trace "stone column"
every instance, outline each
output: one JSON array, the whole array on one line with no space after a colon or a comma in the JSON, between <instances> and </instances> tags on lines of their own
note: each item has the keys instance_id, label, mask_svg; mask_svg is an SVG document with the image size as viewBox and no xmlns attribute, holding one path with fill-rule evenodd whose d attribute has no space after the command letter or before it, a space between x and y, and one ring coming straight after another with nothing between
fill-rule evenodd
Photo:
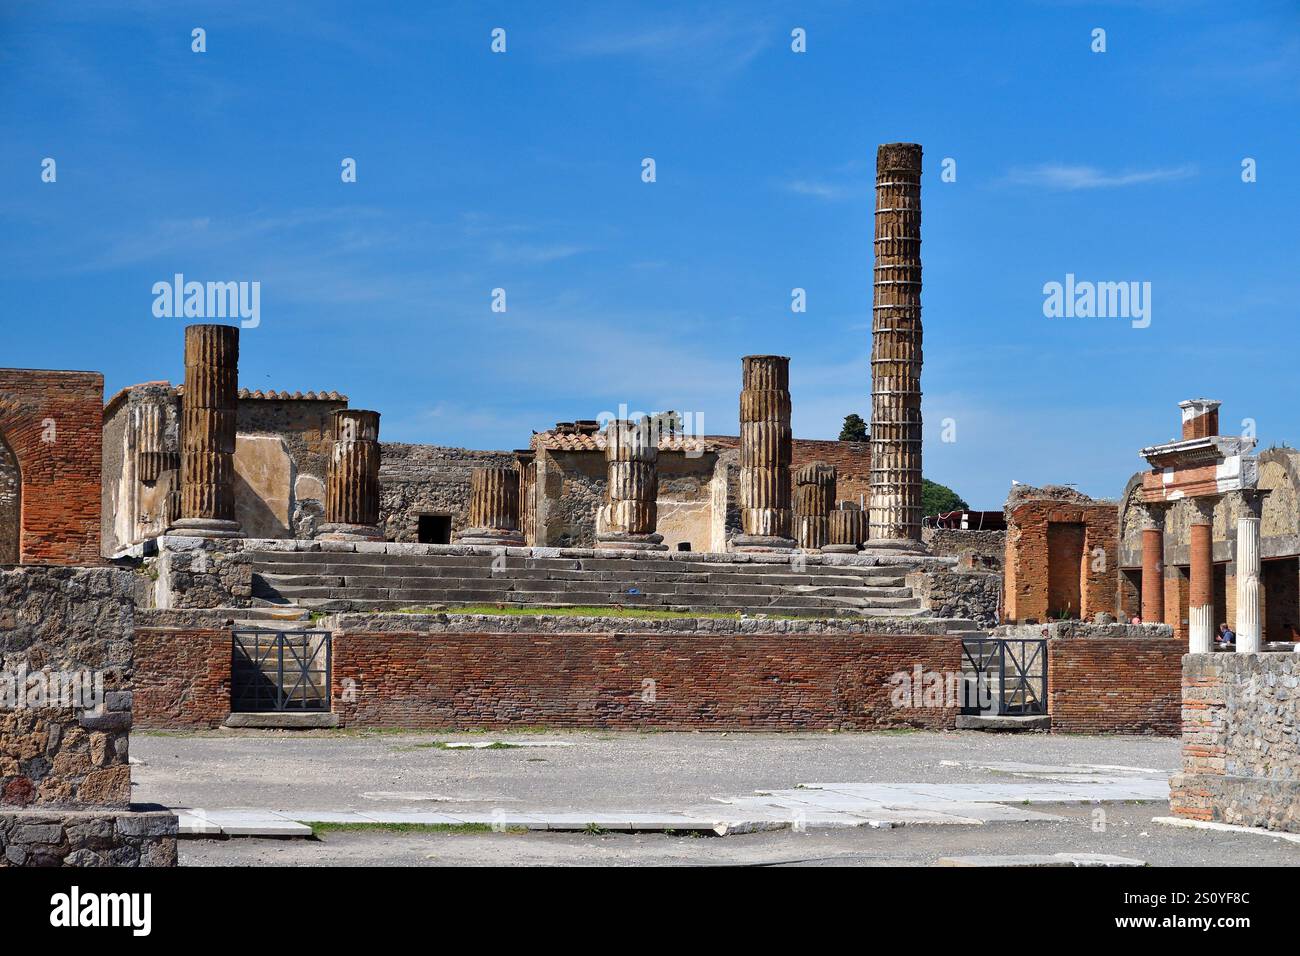
<instances>
[{"instance_id":1,"label":"stone column","mask_svg":"<svg viewBox=\"0 0 1300 956\"><path fill-rule=\"evenodd\" d=\"M1195 510L1190 525L1190 550L1189 653L1208 653L1212 651L1214 639L1213 600L1212 524L1214 499L1198 498L1189 501Z\"/></svg>"},{"instance_id":2,"label":"stone column","mask_svg":"<svg viewBox=\"0 0 1300 956\"><path fill-rule=\"evenodd\" d=\"M1260 611L1261 595L1260 518L1253 516L1238 517L1236 555L1236 648L1237 652L1256 653L1261 650L1262 642Z\"/></svg>"},{"instance_id":3,"label":"stone column","mask_svg":"<svg viewBox=\"0 0 1300 956\"><path fill-rule=\"evenodd\" d=\"M516 466L519 473L519 495L520 531L527 546L536 545L536 506L535 501L537 472L536 453L532 448L515 450Z\"/></svg>"},{"instance_id":4,"label":"stone column","mask_svg":"<svg viewBox=\"0 0 1300 956\"><path fill-rule=\"evenodd\" d=\"M868 512L853 508L842 508L831 511L829 515L828 542L822 550L828 553L856 553L869 538L868 519Z\"/></svg>"},{"instance_id":5,"label":"stone column","mask_svg":"<svg viewBox=\"0 0 1300 956\"><path fill-rule=\"evenodd\" d=\"M205 537L243 537L240 525L235 519L234 496L234 458L238 408L237 386L239 330L236 326L201 324L185 328L185 383L182 397L181 516L171 528L178 534Z\"/></svg>"},{"instance_id":6,"label":"stone column","mask_svg":"<svg viewBox=\"0 0 1300 956\"><path fill-rule=\"evenodd\" d=\"M740 398L740 456L739 497L743 533L732 538L732 549L740 551L766 551L794 548L790 465L792 456L791 409L788 356L752 355L743 358L743 386Z\"/></svg>"},{"instance_id":7,"label":"stone column","mask_svg":"<svg viewBox=\"0 0 1300 956\"><path fill-rule=\"evenodd\" d=\"M666 550L661 534L656 533L658 481L657 476L658 432L646 417L638 421L616 420L610 422L605 430L607 474L606 502L604 506L604 529L597 536L597 546L601 548L647 550Z\"/></svg>"},{"instance_id":8,"label":"stone column","mask_svg":"<svg viewBox=\"0 0 1300 956\"><path fill-rule=\"evenodd\" d=\"M796 538L799 548L806 550L820 550L829 540L829 516L834 505L837 477L837 471L834 466L820 461L807 464L797 470L794 475L794 508L796 528Z\"/></svg>"},{"instance_id":9,"label":"stone column","mask_svg":"<svg viewBox=\"0 0 1300 956\"><path fill-rule=\"evenodd\" d=\"M468 526L456 536L457 543L489 545L522 545L523 537L519 530L519 477L517 469L509 467L478 467L471 470L471 490Z\"/></svg>"},{"instance_id":10,"label":"stone column","mask_svg":"<svg viewBox=\"0 0 1300 956\"><path fill-rule=\"evenodd\" d=\"M325 520L317 537L326 540L384 540L380 525L380 487L379 480L380 458L379 430L380 414L374 411L341 408L333 413L333 447L327 475Z\"/></svg>"},{"instance_id":11,"label":"stone column","mask_svg":"<svg viewBox=\"0 0 1300 956\"><path fill-rule=\"evenodd\" d=\"M920 379L922 364L921 267L921 191L922 147L916 144L884 144L878 148L874 252L875 256L872 336L871 479L869 526L870 547L922 551L922 424Z\"/></svg>"},{"instance_id":12,"label":"stone column","mask_svg":"<svg viewBox=\"0 0 1300 956\"><path fill-rule=\"evenodd\" d=\"M1142 506L1144 513L1142 535L1141 619L1145 623L1165 623L1164 598L1164 535L1163 526L1165 507L1150 504Z\"/></svg>"}]
</instances>

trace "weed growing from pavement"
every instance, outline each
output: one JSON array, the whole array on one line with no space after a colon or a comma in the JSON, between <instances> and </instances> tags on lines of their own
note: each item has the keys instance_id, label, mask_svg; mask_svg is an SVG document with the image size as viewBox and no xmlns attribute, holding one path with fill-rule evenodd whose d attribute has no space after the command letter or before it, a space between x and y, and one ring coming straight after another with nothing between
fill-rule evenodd
<instances>
[{"instance_id":1,"label":"weed growing from pavement","mask_svg":"<svg viewBox=\"0 0 1300 956\"><path fill-rule=\"evenodd\" d=\"M493 825L482 823L441 824L404 823L345 823L308 821L307 825L312 828L314 838L319 839L322 834L334 832L369 832L471 834L501 832L514 834L527 833L526 827L508 827L494 830Z\"/></svg>"}]
</instances>

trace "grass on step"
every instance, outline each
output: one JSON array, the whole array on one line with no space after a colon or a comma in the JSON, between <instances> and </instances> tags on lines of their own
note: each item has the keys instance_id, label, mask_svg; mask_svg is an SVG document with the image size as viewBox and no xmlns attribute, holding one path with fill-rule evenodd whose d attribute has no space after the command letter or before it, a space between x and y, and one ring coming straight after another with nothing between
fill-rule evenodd
<instances>
[{"instance_id":1,"label":"grass on step","mask_svg":"<svg viewBox=\"0 0 1300 956\"><path fill-rule=\"evenodd\" d=\"M617 606L564 606L558 607L536 606L522 607L481 604L460 607L432 608L414 607L398 609L395 613L404 614L463 614L467 615L601 617L644 619L712 619L741 620L740 612L695 612L653 608ZM763 613L767 619L809 620L838 620L833 616L815 616Z\"/></svg>"},{"instance_id":2,"label":"grass on step","mask_svg":"<svg viewBox=\"0 0 1300 956\"><path fill-rule=\"evenodd\" d=\"M378 832L401 833L438 833L461 834L501 832L512 833L527 833L526 828L516 827L505 828L495 832L492 825L481 823L442 824L400 823L354 823L314 822L308 821L306 825L312 828L313 836L319 839L321 834L333 832Z\"/></svg>"}]
</instances>

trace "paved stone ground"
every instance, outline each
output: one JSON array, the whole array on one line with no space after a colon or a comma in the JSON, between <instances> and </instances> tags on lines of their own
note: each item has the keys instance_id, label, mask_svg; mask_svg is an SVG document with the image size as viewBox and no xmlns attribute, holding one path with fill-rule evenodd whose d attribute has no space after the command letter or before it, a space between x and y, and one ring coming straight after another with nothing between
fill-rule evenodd
<instances>
[{"instance_id":1,"label":"paved stone ground","mask_svg":"<svg viewBox=\"0 0 1300 956\"><path fill-rule=\"evenodd\" d=\"M1121 801L1104 804L1105 828L1096 830L1095 804L1018 802L1016 787L1073 786L1071 767L1146 768L1149 772L1091 769L1077 775L1084 793L1098 776L1152 780L1175 768L1179 743L1173 739L918 733L832 734L639 734L587 732L484 734L306 734L243 731L179 735L132 734L136 801L195 807L314 807L390 814L406 811L471 815L500 807L507 812L609 810L678 811L726 799L748 803L758 791L786 791L782 798L800 798L799 783L841 781L878 795L885 784L940 799L969 791L1008 795L1007 815L1051 818L1002 822L994 812L983 825L912 825L883 830L863 828L765 832L715 837L644 834L328 832L319 841L246 839L183 841L180 862L195 865L340 865L380 863L399 865L549 864L930 865L941 857L1070 852L1134 857L1155 865L1299 865L1300 846L1269 837L1165 827L1150 821L1168 813L1167 802L1123 803L1124 785L1103 785ZM487 748L497 741L527 746Z\"/></svg>"},{"instance_id":2,"label":"paved stone ground","mask_svg":"<svg viewBox=\"0 0 1300 956\"><path fill-rule=\"evenodd\" d=\"M1016 777L963 764L1020 761L1036 764L1122 765L1171 772L1179 761L1179 742L1173 739L955 733L617 733L609 732L358 734L242 731L163 736L135 731L131 737L132 756L144 764L133 767L134 801L198 807L296 807L446 810L480 808L579 810L598 804L612 808L670 811L752 791L789 788L812 781L944 783L1015 783ZM440 749L434 742L560 744L567 746L531 746L514 749Z\"/></svg>"}]
</instances>

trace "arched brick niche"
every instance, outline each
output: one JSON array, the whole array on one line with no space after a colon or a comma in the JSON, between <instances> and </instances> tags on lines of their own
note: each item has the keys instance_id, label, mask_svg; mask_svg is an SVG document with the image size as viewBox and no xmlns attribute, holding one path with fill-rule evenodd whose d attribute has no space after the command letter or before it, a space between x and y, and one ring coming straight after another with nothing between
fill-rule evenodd
<instances>
[{"instance_id":1,"label":"arched brick niche","mask_svg":"<svg viewBox=\"0 0 1300 956\"><path fill-rule=\"evenodd\" d=\"M0 437L9 451L19 477L17 563L26 564L91 565L101 563L100 551L103 379L100 373L13 369L0 369ZM9 558L0 550L0 564ZM3 518L3 502L0 502L0 522ZM5 534L0 530L0 548Z\"/></svg>"}]
</instances>

